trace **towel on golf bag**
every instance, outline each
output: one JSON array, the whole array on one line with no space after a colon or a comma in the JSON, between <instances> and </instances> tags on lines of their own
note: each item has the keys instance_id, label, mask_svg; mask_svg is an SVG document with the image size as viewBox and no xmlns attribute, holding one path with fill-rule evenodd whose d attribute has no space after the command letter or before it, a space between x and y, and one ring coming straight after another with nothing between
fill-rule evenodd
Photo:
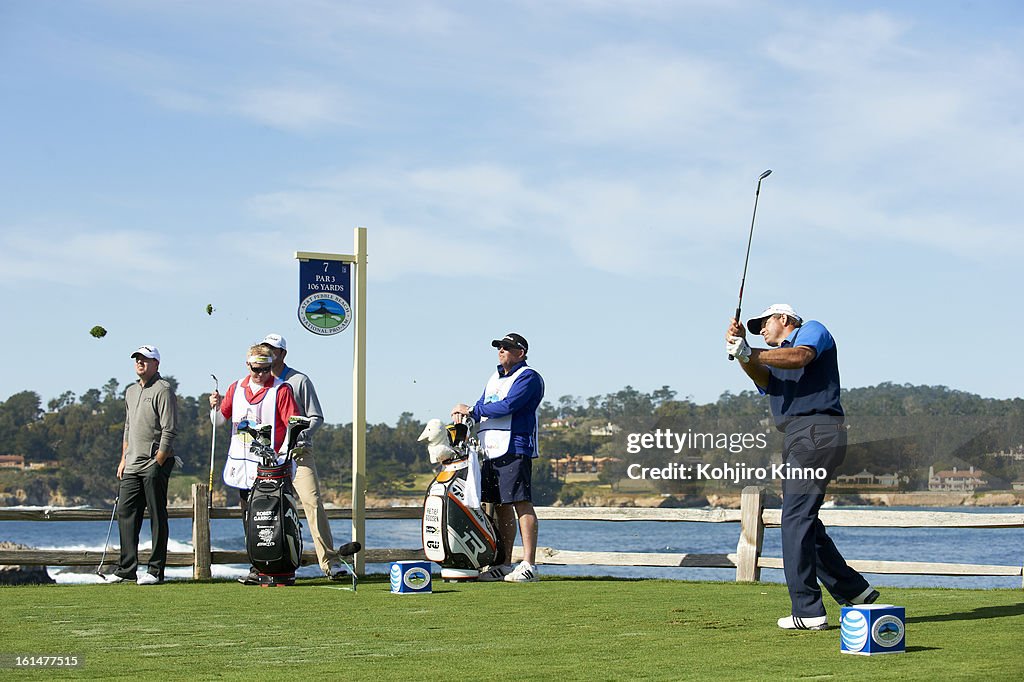
<instances>
[{"instance_id":1,"label":"towel on golf bag","mask_svg":"<svg viewBox=\"0 0 1024 682\"><path fill-rule=\"evenodd\" d=\"M481 508L481 497L482 493L481 484L481 476L478 452L475 448L471 448L469 454L467 475L463 501L466 506L470 508L477 509Z\"/></svg>"}]
</instances>

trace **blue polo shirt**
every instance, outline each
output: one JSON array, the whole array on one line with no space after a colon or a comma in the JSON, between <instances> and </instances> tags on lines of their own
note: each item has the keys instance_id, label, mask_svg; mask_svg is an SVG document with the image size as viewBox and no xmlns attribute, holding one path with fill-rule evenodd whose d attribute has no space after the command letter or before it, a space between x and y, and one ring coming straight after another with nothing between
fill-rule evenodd
<instances>
[{"instance_id":1,"label":"blue polo shirt","mask_svg":"<svg viewBox=\"0 0 1024 682\"><path fill-rule=\"evenodd\" d=\"M791 420L798 417L824 415L842 418L845 414L840 402L840 379L835 341L826 328L819 322L811 320L796 329L781 343L779 347L807 346L815 349L817 355L807 366L797 369L782 369L766 366L770 375L767 388L758 390L769 396L770 407L777 427L782 432Z\"/></svg>"},{"instance_id":2,"label":"blue polo shirt","mask_svg":"<svg viewBox=\"0 0 1024 682\"><path fill-rule=\"evenodd\" d=\"M544 383L541 375L531 368L527 368L514 382L504 400L486 403L486 386L482 395L470 412L470 416L475 420L479 421L481 417L497 418L512 414L510 451L517 454L534 456L536 452L535 436L537 429L536 413L544 395ZM513 366L507 374L500 364L497 368L499 376L504 377L514 373L527 363L524 361Z\"/></svg>"}]
</instances>

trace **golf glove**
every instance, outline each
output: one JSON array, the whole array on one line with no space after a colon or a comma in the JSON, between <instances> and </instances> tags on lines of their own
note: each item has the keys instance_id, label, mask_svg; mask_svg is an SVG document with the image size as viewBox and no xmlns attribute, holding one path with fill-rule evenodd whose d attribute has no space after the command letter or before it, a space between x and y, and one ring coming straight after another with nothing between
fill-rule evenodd
<instances>
[{"instance_id":1,"label":"golf glove","mask_svg":"<svg viewBox=\"0 0 1024 682\"><path fill-rule=\"evenodd\" d=\"M726 349L729 355L744 363L748 362L751 355L751 348L743 337L730 337L727 342Z\"/></svg>"}]
</instances>

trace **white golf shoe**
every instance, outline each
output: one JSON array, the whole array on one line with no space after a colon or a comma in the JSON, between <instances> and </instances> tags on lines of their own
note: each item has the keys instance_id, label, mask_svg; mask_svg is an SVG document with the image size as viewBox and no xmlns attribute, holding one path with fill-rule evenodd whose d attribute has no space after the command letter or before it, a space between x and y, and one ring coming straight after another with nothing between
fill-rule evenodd
<instances>
[{"instance_id":1,"label":"white golf shoe","mask_svg":"<svg viewBox=\"0 0 1024 682\"><path fill-rule=\"evenodd\" d=\"M150 573L146 572L140 575L136 581L138 585L152 585L161 584L162 582L158 577Z\"/></svg>"},{"instance_id":2,"label":"white golf shoe","mask_svg":"<svg viewBox=\"0 0 1024 682\"><path fill-rule=\"evenodd\" d=\"M476 581L483 582L493 582L502 581L504 577L512 572L513 568L512 564L505 564L496 566L495 566L480 574Z\"/></svg>"},{"instance_id":3,"label":"white golf shoe","mask_svg":"<svg viewBox=\"0 0 1024 682\"><path fill-rule=\"evenodd\" d=\"M513 570L509 574L504 576L503 580L506 582L535 582L539 581L539 577L536 566L524 560Z\"/></svg>"},{"instance_id":4,"label":"white golf shoe","mask_svg":"<svg viewBox=\"0 0 1024 682\"><path fill-rule=\"evenodd\" d=\"M828 627L827 616L813 617L800 617L792 615L778 619L777 623L779 628L793 630L793 629L808 630L826 630Z\"/></svg>"}]
</instances>

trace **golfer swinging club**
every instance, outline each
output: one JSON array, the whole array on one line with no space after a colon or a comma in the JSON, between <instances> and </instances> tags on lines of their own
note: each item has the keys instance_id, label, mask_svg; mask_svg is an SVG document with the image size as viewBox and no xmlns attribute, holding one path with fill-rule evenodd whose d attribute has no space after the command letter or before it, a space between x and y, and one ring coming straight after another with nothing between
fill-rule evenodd
<instances>
[{"instance_id":1,"label":"golfer swinging club","mask_svg":"<svg viewBox=\"0 0 1024 682\"><path fill-rule=\"evenodd\" d=\"M785 434L783 452L784 463L790 467L822 469L828 474L821 480L784 478L781 527L785 576L792 604L791 615L778 619L778 627L785 629L825 630L828 626L819 580L839 604L846 605L872 603L880 596L857 571L849 567L827 533L818 516L827 483L845 457L847 437L840 397L840 380L835 341L823 324L813 320L804 322L789 304L774 304L746 323L750 331L763 337L770 349L752 349L746 342L746 331L738 319L732 319L726 334L726 349L763 395L767 394L776 427Z\"/></svg>"}]
</instances>

